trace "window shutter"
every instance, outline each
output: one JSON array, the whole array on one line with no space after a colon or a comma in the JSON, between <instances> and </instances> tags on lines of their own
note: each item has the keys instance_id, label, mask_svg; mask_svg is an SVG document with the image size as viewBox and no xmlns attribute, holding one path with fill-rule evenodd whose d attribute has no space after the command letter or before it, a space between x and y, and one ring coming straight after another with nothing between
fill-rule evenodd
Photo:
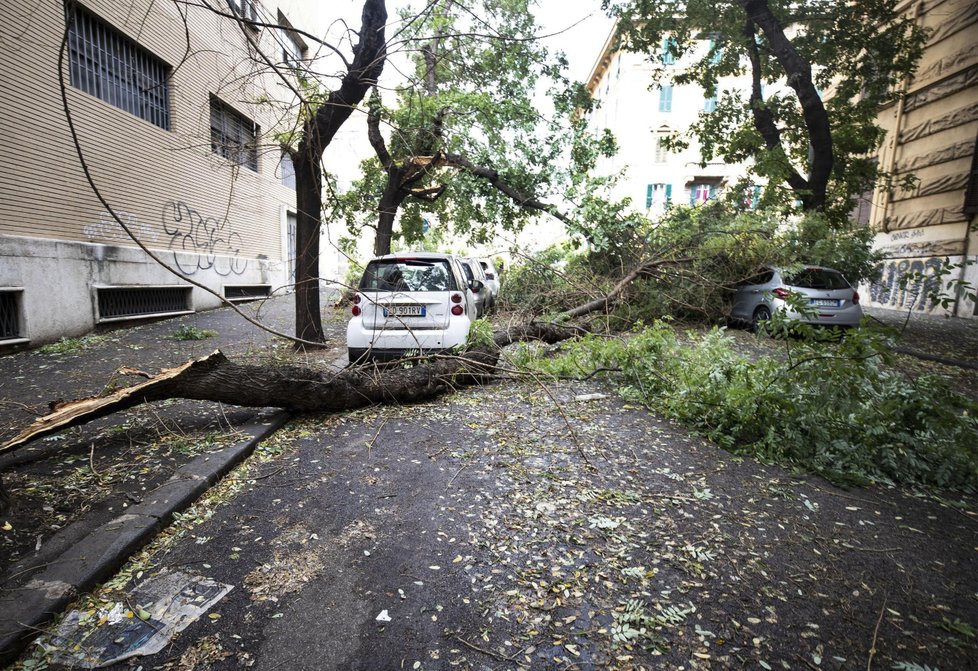
<instances>
[{"instance_id":1,"label":"window shutter","mask_svg":"<svg viewBox=\"0 0 978 671\"><path fill-rule=\"evenodd\" d=\"M653 199L654 185L650 184L647 185L646 208L647 210L651 207Z\"/></svg>"},{"instance_id":2,"label":"window shutter","mask_svg":"<svg viewBox=\"0 0 978 671\"><path fill-rule=\"evenodd\" d=\"M717 189L716 191L716 185L710 184L709 186L708 195L708 200L712 200L716 198Z\"/></svg>"},{"instance_id":3,"label":"window shutter","mask_svg":"<svg viewBox=\"0 0 978 671\"><path fill-rule=\"evenodd\" d=\"M667 205L671 203L672 191L672 184L665 184L665 201Z\"/></svg>"},{"instance_id":4,"label":"window shutter","mask_svg":"<svg viewBox=\"0 0 978 671\"><path fill-rule=\"evenodd\" d=\"M693 184L690 188L690 192L689 205L693 208L696 204L697 185Z\"/></svg>"}]
</instances>

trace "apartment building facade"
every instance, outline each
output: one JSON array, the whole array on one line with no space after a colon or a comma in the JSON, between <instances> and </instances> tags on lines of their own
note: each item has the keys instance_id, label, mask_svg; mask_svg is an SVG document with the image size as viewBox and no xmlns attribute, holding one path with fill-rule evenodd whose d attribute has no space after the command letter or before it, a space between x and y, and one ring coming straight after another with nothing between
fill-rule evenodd
<instances>
[{"instance_id":1,"label":"apartment building facade","mask_svg":"<svg viewBox=\"0 0 978 671\"><path fill-rule=\"evenodd\" d=\"M659 85L653 86L653 68L646 55L616 50L614 27L598 57L587 82L587 89L600 106L592 113L589 123L592 131L611 130L618 140L619 151L613 158L603 160L597 169L603 174L625 173L616 188L616 197L630 197L635 209L653 218L660 216L670 203L694 205L713 199L747 175L746 165L715 161L702 166L699 148L694 138L686 149L674 152L666 148L667 137L684 134L699 115L714 112L717 100L707 96L698 84L676 85L669 82L668 74ZM664 42L659 56L667 70L680 71L708 53L712 46L710 39L700 40L697 48L677 59L670 57ZM718 90L750 90L750 80L745 76L720 78ZM760 191L760 185L752 185L748 195L756 202Z\"/></svg>"},{"instance_id":2,"label":"apartment building facade","mask_svg":"<svg viewBox=\"0 0 978 671\"><path fill-rule=\"evenodd\" d=\"M895 175L895 182L910 174L916 178L914 189L878 188L873 196L869 222L876 234L875 245L885 255L881 279L868 289L871 305L915 312L933 312L973 318L978 316L978 304L946 286L949 280L960 280L978 288L978 183L976 159L978 148L978 5L973 0L907 0L900 9L929 30L928 42L914 78L904 83L905 99L881 110L878 121L888 134L878 156L882 169ZM928 300L933 291L944 291L952 300L946 307ZM941 276L937 273L944 267L951 273Z\"/></svg>"},{"instance_id":3,"label":"apartment building facade","mask_svg":"<svg viewBox=\"0 0 978 671\"><path fill-rule=\"evenodd\" d=\"M0 183L0 350L83 334L102 324L217 307L223 298L238 300L264 295L288 286L296 193L289 165L274 137L288 126L290 115L272 101L289 100L290 90L271 71L259 50L283 71L302 57L306 45L289 25L284 15L247 0L233 0L207 5L139 0L123 3L106 0L41 0L31 3L6 3L0 30L0 152L4 176Z\"/></svg>"}]
</instances>

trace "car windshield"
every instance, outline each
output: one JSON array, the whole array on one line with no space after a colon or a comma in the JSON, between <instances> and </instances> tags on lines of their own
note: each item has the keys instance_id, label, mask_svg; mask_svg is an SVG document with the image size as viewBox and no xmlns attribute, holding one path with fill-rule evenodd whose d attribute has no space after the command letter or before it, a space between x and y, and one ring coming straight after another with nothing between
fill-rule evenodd
<instances>
[{"instance_id":1,"label":"car windshield","mask_svg":"<svg viewBox=\"0 0 978 671\"><path fill-rule=\"evenodd\" d=\"M806 268L796 274L785 277L785 283L790 286L805 288L827 290L834 290L850 288L849 284L841 274L837 271L819 268Z\"/></svg>"},{"instance_id":2,"label":"car windshield","mask_svg":"<svg viewBox=\"0 0 978 671\"><path fill-rule=\"evenodd\" d=\"M418 259L390 259L369 262L359 287L362 290L385 291L448 291L454 288L452 278L447 260L441 259L428 260Z\"/></svg>"}]
</instances>

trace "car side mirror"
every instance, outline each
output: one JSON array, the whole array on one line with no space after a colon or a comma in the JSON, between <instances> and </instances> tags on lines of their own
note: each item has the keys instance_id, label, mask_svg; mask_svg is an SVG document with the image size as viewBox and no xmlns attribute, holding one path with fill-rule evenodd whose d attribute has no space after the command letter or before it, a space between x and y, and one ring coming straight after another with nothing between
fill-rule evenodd
<instances>
[{"instance_id":1,"label":"car side mirror","mask_svg":"<svg viewBox=\"0 0 978 671\"><path fill-rule=\"evenodd\" d=\"M469 284L470 289L475 293L479 293L485 285L480 280L472 279Z\"/></svg>"}]
</instances>

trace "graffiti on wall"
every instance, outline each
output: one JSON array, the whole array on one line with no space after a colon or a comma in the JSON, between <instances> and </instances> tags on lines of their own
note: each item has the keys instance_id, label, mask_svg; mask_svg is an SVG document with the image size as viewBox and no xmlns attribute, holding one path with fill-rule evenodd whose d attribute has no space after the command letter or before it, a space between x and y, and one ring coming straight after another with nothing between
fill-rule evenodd
<instances>
[{"instance_id":1,"label":"graffiti on wall","mask_svg":"<svg viewBox=\"0 0 978 671\"><path fill-rule=\"evenodd\" d=\"M892 260L885 263L879 280L871 285L870 292L873 303L880 304L884 307L929 312L936 307L930 303L929 296L940 291L941 279L937 272L944 264L943 258L932 257L925 259L914 259Z\"/></svg>"},{"instance_id":2,"label":"graffiti on wall","mask_svg":"<svg viewBox=\"0 0 978 671\"><path fill-rule=\"evenodd\" d=\"M100 239L105 241L131 243L131 238L115 220L110 212L104 211L100 213L98 223L88 223L83 230L84 235L90 240ZM139 221L136 215L117 209L116 214L129 230L143 243L149 245L156 243L159 239L157 231L146 224Z\"/></svg>"},{"instance_id":3,"label":"graffiti on wall","mask_svg":"<svg viewBox=\"0 0 978 671\"><path fill-rule=\"evenodd\" d=\"M198 211L182 201L168 201L163 205L162 216L163 229L170 239L169 246L173 253L174 262L181 272L190 277L199 271L212 270L221 276L242 275L247 268L248 260L240 257L240 246L244 239L232 230L227 219L220 220L213 217L205 217Z\"/></svg>"}]
</instances>

